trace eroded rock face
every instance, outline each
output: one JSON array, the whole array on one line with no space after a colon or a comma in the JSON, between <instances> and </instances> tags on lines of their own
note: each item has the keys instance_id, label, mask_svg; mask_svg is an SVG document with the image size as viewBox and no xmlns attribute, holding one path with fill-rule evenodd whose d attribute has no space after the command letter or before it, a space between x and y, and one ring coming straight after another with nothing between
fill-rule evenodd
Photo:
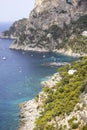
<instances>
[{"instance_id":1,"label":"eroded rock face","mask_svg":"<svg viewBox=\"0 0 87 130\"><path fill-rule=\"evenodd\" d=\"M36 0L35 3L35 8L36 12L40 13L44 11L44 10L48 10L52 8L53 7L57 7L60 1L58 0Z\"/></svg>"},{"instance_id":2,"label":"eroded rock face","mask_svg":"<svg viewBox=\"0 0 87 130\"><path fill-rule=\"evenodd\" d=\"M60 49L63 41L67 39L71 35L73 31L73 27L71 27L71 25L72 21L76 21L80 18L79 17L87 14L87 10L86 6L87 4L87 0L50 0L36 0L35 2L35 6L31 13L30 14L28 21L26 25L22 30L22 28L14 32L13 34L11 30L10 36L12 33L13 37L14 35L17 36L17 39L15 43L11 48L17 49L17 46L21 46L19 48L21 49L26 48L28 51L30 47L32 49L37 47L43 50L44 49L50 51L52 51L56 49ZM20 33L17 32L19 31Z\"/></svg>"}]
</instances>

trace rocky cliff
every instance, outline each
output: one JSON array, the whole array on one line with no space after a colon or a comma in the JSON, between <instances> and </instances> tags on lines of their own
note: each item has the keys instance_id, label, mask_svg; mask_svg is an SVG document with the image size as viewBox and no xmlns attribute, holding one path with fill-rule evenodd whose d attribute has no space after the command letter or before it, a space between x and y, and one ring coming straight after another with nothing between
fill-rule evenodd
<instances>
[{"instance_id":1,"label":"rocky cliff","mask_svg":"<svg viewBox=\"0 0 87 130\"><path fill-rule=\"evenodd\" d=\"M39 93L35 98L35 99L20 104L20 110L21 108L20 115L20 124L18 130L87 130L87 70L87 57L83 57L85 58L80 58L79 60L72 63L68 65L62 67L58 69L58 72L53 75L50 79L41 83L43 87L42 92Z\"/></svg>"},{"instance_id":2,"label":"rocky cliff","mask_svg":"<svg viewBox=\"0 0 87 130\"><path fill-rule=\"evenodd\" d=\"M78 36L79 33L80 35L85 28L86 31L87 27L87 7L86 9L87 4L87 0L46 0L36 0L35 3L34 9L31 12L29 16L29 19L25 19L15 22L8 32L4 32L4 35L8 35L11 37L15 37L18 39L9 47L14 49L33 50L42 50L51 51L61 49L61 48L65 50L66 46L70 47L72 49L70 45L65 45L65 41L66 41L74 35Z\"/></svg>"}]
</instances>

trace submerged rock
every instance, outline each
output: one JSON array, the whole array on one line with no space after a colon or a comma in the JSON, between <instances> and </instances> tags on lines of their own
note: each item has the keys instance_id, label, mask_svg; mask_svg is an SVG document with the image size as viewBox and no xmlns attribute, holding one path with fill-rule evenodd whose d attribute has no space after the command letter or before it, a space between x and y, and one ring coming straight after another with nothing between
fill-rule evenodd
<instances>
[{"instance_id":1,"label":"submerged rock","mask_svg":"<svg viewBox=\"0 0 87 130\"><path fill-rule=\"evenodd\" d=\"M69 64L68 62L48 62L41 64L44 66L56 66L54 67L63 66Z\"/></svg>"}]
</instances>

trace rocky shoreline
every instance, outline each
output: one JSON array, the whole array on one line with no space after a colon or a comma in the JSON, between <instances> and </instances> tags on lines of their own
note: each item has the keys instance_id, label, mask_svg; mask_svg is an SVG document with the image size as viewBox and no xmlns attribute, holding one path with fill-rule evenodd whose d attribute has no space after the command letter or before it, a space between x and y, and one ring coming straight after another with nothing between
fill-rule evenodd
<instances>
[{"instance_id":1,"label":"rocky shoreline","mask_svg":"<svg viewBox=\"0 0 87 130\"><path fill-rule=\"evenodd\" d=\"M42 66L49 66L54 67L52 66L57 67L66 65L70 64L67 62L45 62L47 63L43 63Z\"/></svg>"},{"instance_id":2,"label":"rocky shoreline","mask_svg":"<svg viewBox=\"0 0 87 130\"><path fill-rule=\"evenodd\" d=\"M35 119L39 117L40 115L40 111L41 113L43 103L45 98L46 98L46 96L42 90L39 94L38 101L38 102L34 99L30 100L20 104L19 106L20 108L20 112L19 116L20 118L20 122L18 130L33 130L33 129L35 125ZM52 88L55 86L53 85L57 85L55 84L61 80L60 74L59 76L59 73L56 73L52 76L51 76L49 80L41 82L41 84L44 88L46 86Z\"/></svg>"},{"instance_id":3,"label":"rocky shoreline","mask_svg":"<svg viewBox=\"0 0 87 130\"><path fill-rule=\"evenodd\" d=\"M20 50L27 51L31 51L44 52L50 52L44 48L40 48L36 47L32 48L33 47L29 47L29 45L24 46L24 45L15 44L15 40L10 46L9 48L15 50Z\"/></svg>"},{"instance_id":4,"label":"rocky shoreline","mask_svg":"<svg viewBox=\"0 0 87 130\"><path fill-rule=\"evenodd\" d=\"M41 48L36 46L37 47L32 47L28 45L24 45L22 44L16 43L18 38L13 36L7 36L1 35L0 38L3 39L9 39L9 38L13 40L14 40L10 46L9 47L10 49L17 50L27 51L40 52L49 52L49 49L47 49L44 47ZM71 49L70 47L68 50L62 49L53 49L52 52L57 53L63 54L67 56L77 57L86 56L87 56L87 54L85 53L74 53Z\"/></svg>"},{"instance_id":5,"label":"rocky shoreline","mask_svg":"<svg viewBox=\"0 0 87 130\"><path fill-rule=\"evenodd\" d=\"M47 96L42 90L38 95L38 101L37 99L33 99L29 101L25 102L21 104L20 105L20 124L18 130L33 130L34 126L35 128L35 123L36 117L37 119L40 115L40 113L43 109L44 100L45 100ZM83 93L84 94L81 94L80 98L80 102L75 105L77 106L75 106L73 111L68 115L65 114L65 116L63 118L57 117L56 122L57 120L58 126L62 127L61 126L61 125L65 126L65 124L67 129L71 128L70 127L69 124L69 120L73 119L73 117L77 120L74 120L74 123L78 123L78 122L82 123L80 125L81 128L82 126L87 124L87 94ZM42 82L41 83L42 86L45 87L49 87L53 89L54 89L54 86L63 78L61 78L59 73L55 73L49 80Z\"/></svg>"},{"instance_id":6,"label":"rocky shoreline","mask_svg":"<svg viewBox=\"0 0 87 130\"><path fill-rule=\"evenodd\" d=\"M34 47L29 47L29 45L25 45L27 46L23 45L15 44L15 40L9 47L10 49L17 50L27 51L31 51L36 52L34 51L41 52L49 52L49 50L44 48L35 47L33 48ZM63 54L67 56L71 56L75 57L86 56L86 54L82 53L84 54L74 53L71 51L73 50L69 50L65 51L64 49L56 50L58 49L54 50L51 52Z\"/></svg>"},{"instance_id":7,"label":"rocky shoreline","mask_svg":"<svg viewBox=\"0 0 87 130\"><path fill-rule=\"evenodd\" d=\"M4 36L4 34L2 32L0 35L0 39L10 39L17 40L17 37L11 36Z\"/></svg>"},{"instance_id":8,"label":"rocky shoreline","mask_svg":"<svg viewBox=\"0 0 87 130\"><path fill-rule=\"evenodd\" d=\"M34 127L34 123L36 118L38 118L40 114L39 115L40 112L38 108L37 110L38 104L35 100L36 99L31 99L33 100L27 101L25 102L20 104L19 107L20 105L20 113L19 118L20 116L20 122L18 130L32 130Z\"/></svg>"},{"instance_id":9,"label":"rocky shoreline","mask_svg":"<svg viewBox=\"0 0 87 130\"><path fill-rule=\"evenodd\" d=\"M72 36L78 36L79 33L81 35L85 28L86 31L87 29L87 22L86 24L87 18L87 9L86 4L87 6L87 0L63 0L61 1L57 0L51 1L47 0L36 0L35 3L34 9L32 10L30 14L29 19L26 19L15 22L8 32L4 32L5 37L3 35L3 38L8 38L14 39L15 36L16 38L10 46L9 49L28 51L49 52L49 51L57 53L61 53L65 55L76 57L85 56L87 56L87 51L85 55L84 51L87 48L86 43L84 46L84 42L81 42L81 47L80 54L78 50L79 44L76 44L76 41L72 42L72 44L66 43L68 42L64 43L69 39L70 40ZM46 96L43 92L43 91L39 93L39 100L37 103L35 99L34 99L21 104L20 105L20 125L18 129L19 130L33 130L34 126L35 119L39 117L40 116L40 112L43 105L44 99L45 101ZM69 121L72 117L73 119L73 116L77 118L78 119L74 122L81 121L81 124L87 124L87 95L86 95L80 98L86 102L85 104L86 106L85 108L84 105L83 101L78 104L78 107L75 107L75 111L74 111L69 115L65 115L63 119L57 117L56 121L57 121L59 126L63 125L62 124L66 125L69 130L68 120ZM61 79L59 73L56 73L47 81L41 83L43 87L49 87L53 89L57 82L58 83ZM55 62L50 64L46 64L44 65L53 66L61 66L62 62L61 64ZM75 47L74 49L72 49L72 45L76 46ZM76 47L77 47L76 51L72 52ZM85 36L87 35L85 31ZM81 48L84 48L83 51ZM73 38L71 41L74 40ZM66 49L67 46L67 51ZM76 52L78 53L73 53ZM39 105L39 110L38 108ZM79 106L79 111L78 109Z\"/></svg>"},{"instance_id":10,"label":"rocky shoreline","mask_svg":"<svg viewBox=\"0 0 87 130\"><path fill-rule=\"evenodd\" d=\"M51 76L49 80L41 82L42 87L46 87L53 88L56 84L57 83L61 80L61 78L59 74L60 73L56 73L52 76Z\"/></svg>"}]
</instances>

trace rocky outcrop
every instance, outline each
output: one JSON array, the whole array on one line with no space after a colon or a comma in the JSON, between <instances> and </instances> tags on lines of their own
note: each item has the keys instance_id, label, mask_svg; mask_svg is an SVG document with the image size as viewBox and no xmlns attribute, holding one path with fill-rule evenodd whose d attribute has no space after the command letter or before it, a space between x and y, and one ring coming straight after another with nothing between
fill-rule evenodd
<instances>
[{"instance_id":1,"label":"rocky outcrop","mask_svg":"<svg viewBox=\"0 0 87 130\"><path fill-rule=\"evenodd\" d=\"M43 91L39 93L36 98L25 102L20 104L19 106L20 108L20 116L19 114L20 119L20 123L18 129L19 130L33 130L33 129L35 126L35 121L40 115L40 113L43 109L43 105L45 100L47 96Z\"/></svg>"},{"instance_id":2,"label":"rocky outcrop","mask_svg":"<svg viewBox=\"0 0 87 130\"><path fill-rule=\"evenodd\" d=\"M56 117L56 119L52 121L52 123L55 122L53 123L57 122L58 123L54 126L56 126L57 124L58 128L66 130L70 129L74 129L79 130L83 128L83 126L87 125L87 103L83 103L87 100L87 94L83 94L82 93L80 102L75 105L77 106L75 106L73 111L68 115L64 114L66 115L62 118L60 117ZM75 129L74 127L75 125Z\"/></svg>"},{"instance_id":3,"label":"rocky outcrop","mask_svg":"<svg viewBox=\"0 0 87 130\"><path fill-rule=\"evenodd\" d=\"M77 128L78 130L82 128L83 128L83 126L87 125L87 93L82 93L80 96L80 100L75 106L73 110L73 111L68 114L64 113L66 114L63 116L57 116L51 120L52 121L48 123L50 124L54 124L55 128L55 130L63 129L64 127L64 130L67 130L72 128L76 129ZM43 91L39 93L35 99L25 102L21 104L20 105L21 112L20 113L20 124L18 130L33 130L33 129L35 126L35 121L40 115L40 114L43 110L43 106L45 101L47 97L47 93L44 93ZM61 78L59 73L55 73L51 78L50 76L50 79L41 83L43 87L47 87L53 89L55 92L56 90L54 86L56 85L56 83L60 82L62 78ZM75 126L76 128L73 127Z\"/></svg>"},{"instance_id":4,"label":"rocky outcrop","mask_svg":"<svg viewBox=\"0 0 87 130\"><path fill-rule=\"evenodd\" d=\"M11 37L17 37L17 39L10 47L10 48L15 49L34 50L38 49L37 48L41 50L52 51L56 49L61 49L59 48L63 47L63 41L67 40L73 33L77 34L79 33L77 32L82 33L81 31L85 31L83 29L83 27L80 23L81 27L81 29L80 30L80 25L76 31L76 26L77 28L78 24L75 24L76 21L82 16L87 14L87 10L86 6L87 4L87 0L49 0L36 0L35 3L34 9L32 10L30 14L29 19L26 19L15 22L8 32L4 32L5 35L9 35ZM74 21L74 24L71 23L73 23Z\"/></svg>"},{"instance_id":5,"label":"rocky outcrop","mask_svg":"<svg viewBox=\"0 0 87 130\"><path fill-rule=\"evenodd\" d=\"M87 31L83 31L82 34L82 36L86 36L87 38Z\"/></svg>"},{"instance_id":6,"label":"rocky outcrop","mask_svg":"<svg viewBox=\"0 0 87 130\"><path fill-rule=\"evenodd\" d=\"M67 65L70 63L66 62L46 62L41 65L45 66L56 67Z\"/></svg>"},{"instance_id":7,"label":"rocky outcrop","mask_svg":"<svg viewBox=\"0 0 87 130\"><path fill-rule=\"evenodd\" d=\"M18 21L15 21L11 27L9 28L10 29L2 33L2 35L8 36L12 38L13 37L17 38L21 35L23 35L21 34L25 31L26 27L27 23L28 25L28 19L25 18Z\"/></svg>"},{"instance_id":8,"label":"rocky outcrop","mask_svg":"<svg viewBox=\"0 0 87 130\"><path fill-rule=\"evenodd\" d=\"M43 110L43 106L45 101L47 97L47 94L43 92L45 91L41 91L35 98L35 99L30 100L20 104L19 106L20 108L20 112L19 116L20 118L20 122L18 130L33 130L33 129L35 126L35 120L39 117L42 110ZM50 78L50 79L46 81L41 82L41 85L44 87L48 87L53 89L57 82L58 83L61 79L61 78L59 74L60 73L56 73L51 77Z\"/></svg>"},{"instance_id":9,"label":"rocky outcrop","mask_svg":"<svg viewBox=\"0 0 87 130\"><path fill-rule=\"evenodd\" d=\"M41 82L41 85L44 87L54 88L57 83L62 79L59 73L55 73L51 78L50 76L50 79L46 81Z\"/></svg>"},{"instance_id":10,"label":"rocky outcrop","mask_svg":"<svg viewBox=\"0 0 87 130\"><path fill-rule=\"evenodd\" d=\"M28 101L21 104L20 105L21 112L20 113L20 124L18 130L33 130L34 126L35 119L39 117L40 113L39 115L40 112L38 108L37 110L38 104L34 99L29 101Z\"/></svg>"}]
</instances>

